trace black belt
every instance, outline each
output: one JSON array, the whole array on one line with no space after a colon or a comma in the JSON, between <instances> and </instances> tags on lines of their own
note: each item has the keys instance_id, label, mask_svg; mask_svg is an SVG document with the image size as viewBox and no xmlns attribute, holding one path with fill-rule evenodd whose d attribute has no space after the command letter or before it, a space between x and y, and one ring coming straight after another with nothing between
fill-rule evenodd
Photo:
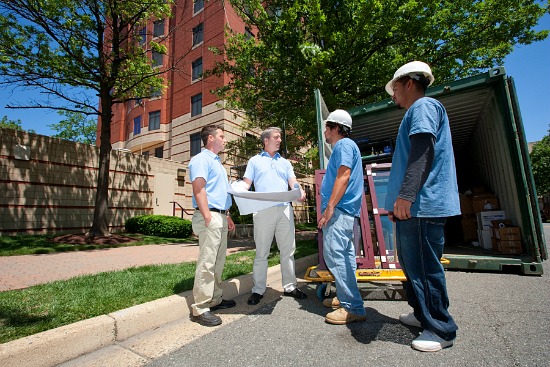
<instances>
[{"instance_id":1,"label":"black belt","mask_svg":"<svg viewBox=\"0 0 550 367\"><path fill-rule=\"evenodd\" d=\"M222 214L226 214L229 213L229 210L222 210L215 208L207 208L210 210L208 211L220 213ZM199 208L195 208L195 210L199 210Z\"/></svg>"}]
</instances>

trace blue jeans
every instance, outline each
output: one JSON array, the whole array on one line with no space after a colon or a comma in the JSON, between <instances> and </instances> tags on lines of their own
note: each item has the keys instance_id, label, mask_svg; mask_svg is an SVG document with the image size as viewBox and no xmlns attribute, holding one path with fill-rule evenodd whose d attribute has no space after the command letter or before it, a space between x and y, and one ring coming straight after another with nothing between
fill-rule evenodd
<instances>
[{"instance_id":1,"label":"blue jeans","mask_svg":"<svg viewBox=\"0 0 550 367\"><path fill-rule=\"evenodd\" d=\"M445 243L444 226L447 218L414 218L396 222L396 244L399 262L408 280L404 284L409 305L413 308L415 316L420 322L423 329L431 331L446 340L453 340L456 336L457 326L448 311L449 303L444 270L440 261Z\"/></svg>"},{"instance_id":2,"label":"blue jeans","mask_svg":"<svg viewBox=\"0 0 550 367\"><path fill-rule=\"evenodd\" d=\"M341 306L354 314L364 316L366 313L357 283L356 274L356 259L355 250L353 242L353 229L355 218L337 209L335 209L332 217L323 229L323 243L324 259L328 268L334 276L336 288L336 293Z\"/></svg>"}]
</instances>

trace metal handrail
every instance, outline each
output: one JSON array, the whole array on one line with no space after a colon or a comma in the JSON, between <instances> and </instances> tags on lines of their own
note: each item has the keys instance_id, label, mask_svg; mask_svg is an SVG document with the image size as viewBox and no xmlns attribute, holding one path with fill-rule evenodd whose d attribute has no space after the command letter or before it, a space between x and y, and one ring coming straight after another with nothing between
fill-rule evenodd
<instances>
[{"instance_id":1,"label":"metal handrail","mask_svg":"<svg viewBox=\"0 0 550 367\"><path fill-rule=\"evenodd\" d=\"M173 204L173 216L175 216L176 208L176 204L181 210L181 217L183 220L183 213L184 213L188 215L192 215L192 214L186 211L178 202L174 201L171 201L169 202Z\"/></svg>"}]
</instances>

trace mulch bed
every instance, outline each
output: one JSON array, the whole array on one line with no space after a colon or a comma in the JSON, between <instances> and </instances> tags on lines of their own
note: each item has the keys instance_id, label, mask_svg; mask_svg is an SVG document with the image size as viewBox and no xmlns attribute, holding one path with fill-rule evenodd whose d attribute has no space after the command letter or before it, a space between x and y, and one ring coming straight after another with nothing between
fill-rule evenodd
<instances>
[{"instance_id":1,"label":"mulch bed","mask_svg":"<svg viewBox=\"0 0 550 367\"><path fill-rule=\"evenodd\" d=\"M107 245L105 244L112 245L121 244L133 242L137 241L138 239L131 237L122 235L112 234L109 236L100 236L90 237L85 234L68 234L55 237L50 241L57 243L71 244L78 245L90 244Z\"/></svg>"}]
</instances>

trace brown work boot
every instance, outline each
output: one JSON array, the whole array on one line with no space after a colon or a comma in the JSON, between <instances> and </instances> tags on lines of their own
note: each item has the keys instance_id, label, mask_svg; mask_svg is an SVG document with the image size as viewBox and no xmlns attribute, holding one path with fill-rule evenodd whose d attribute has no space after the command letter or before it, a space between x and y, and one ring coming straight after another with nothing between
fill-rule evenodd
<instances>
[{"instance_id":1,"label":"brown work boot","mask_svg":"<svg viewBox=\"0 0 550 367\"><path fill-rule=\"evenodd\" d=\"M323 300L323 302L322 302L325 307L336 309L340 308L340 303L337 297L333 297L335 298L328 298Z\"/></svg>"},{"instance_id":2,"label":"brown work boot","mask_svg":"<svg viewBox=\"0 0 550 367\"><path fill-rule=\"evenodd\" d=\"M340 325L356 322L364 321L366 320L366 316L357 315L352 313L344 308L339 308L334 311L327 314L325 320L326 323Z\"/></svg>"}]
</instances>

